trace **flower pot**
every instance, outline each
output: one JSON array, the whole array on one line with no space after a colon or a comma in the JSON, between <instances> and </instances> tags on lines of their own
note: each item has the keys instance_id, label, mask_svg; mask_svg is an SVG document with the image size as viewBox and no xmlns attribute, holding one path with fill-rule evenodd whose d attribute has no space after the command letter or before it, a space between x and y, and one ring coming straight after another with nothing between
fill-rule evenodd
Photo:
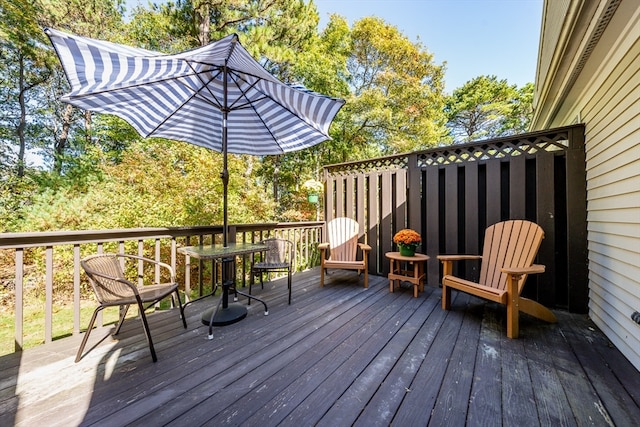
<instances>
[{"instance_id":1,"label":"flower pot","mask_svg":"<svg viewBox=\"0 0 640 427\"><path fill-rule=\"evenodd\" d=\"M414 245L408 245L398 244L399 248L400 255L403 256L408 256L410 257L415 255L416 247L418 246Z\"/></svg>"},{"instance_id":2,"label":"flower pot","mask_svg":"<svg viewBox=\"0 0 640 427\"><path fill-rule=\"evenodd\" d=\"M319 195L317 194L309 194L308 197L308 201L311 203L317 204L319 200Z\"/></svg>"}]
</instances>

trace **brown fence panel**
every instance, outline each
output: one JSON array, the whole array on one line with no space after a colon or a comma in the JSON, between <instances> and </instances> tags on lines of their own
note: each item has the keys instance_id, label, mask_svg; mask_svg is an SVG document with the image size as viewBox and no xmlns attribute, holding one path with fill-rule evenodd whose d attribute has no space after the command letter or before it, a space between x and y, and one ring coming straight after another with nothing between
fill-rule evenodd
<instances>
[{"instance_id":1,"label":"brown fence panel","mask_svg":"<svg viewBox=\"0 0 640 427\"><path fill-rule=\"evenodd\" d=\"M325 166L325 177L330 194L326 196L325 220L344 215L355 218L362 226L364 239L373 249L370 255L370 273L387 275L389 266L383 253L397 249L391 238L398 230L408 227L420 232L424 240L419 250L431 257L427 267L427 283L436 286L440 280L440 266L436 260L437 254L454 253L480 254L485 228L492 224L509 219L526 219L539 223L546 232L537 262L546 265L546 273L530 280L525 291L528 296L552 307L566 308L575 312L586 312L588 299L586 229L586 184L584 144L584 126L577 125L550 130L363 161ZM479 276L479 262L466 262L457 267L457 273L474 280Z\"/></svg>"}]
</instances>

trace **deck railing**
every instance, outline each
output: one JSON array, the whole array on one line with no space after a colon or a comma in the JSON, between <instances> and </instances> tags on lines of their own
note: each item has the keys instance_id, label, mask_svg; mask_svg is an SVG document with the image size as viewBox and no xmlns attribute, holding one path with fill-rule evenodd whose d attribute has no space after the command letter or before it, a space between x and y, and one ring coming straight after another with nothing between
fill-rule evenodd
<instances>
[{"instance_id":1,"label":"deck railing","mask_svg":"<svg viewBox=\"0 0 640 427\"><path fill-rule=\"evenodd\" d=\"M222 226L198 226L190 227L48 232L34 233L0 233L0 283L3 289L4 314L14 309L14 350L19 351L24 348L25 336L25 306L27 295L39 301L44 300L44 313L35 332L40 337L37 341L47 343L58 337L78 334L88 322L81 319L82 302L92 296L85 277L81 271L80 260L89 254L111 252L135 254L162 261L172 266L176 273L178 282L184 284L185 297L189 299L206 294L220 281L219 267L215 262L191 261L189 274L185 274L185 257L178 253L178 247L202 244L220 243L222 239ZM322 239L323 222L299 222L294 223L241 224L229 226L229 242L257 242L268 237L282 237L293 241L295 245L294 268L296 272L319 264L317 245ZM236 286L245 286L249 280L250 268L254 255L244 255L236 264ZM57 326L56 314L60 306L73 306L73 328ZM154 273L156 282L160 280L160 272L158 268ZM2 342L3 354L11 344ZM141 263L138 267L139 281L143 272ZM185 283L185 277L188 277L196 283ZM98 326L104 323L100 315ZM92 303L91 310L96 306Z\"/></svg>"}]
</instances>

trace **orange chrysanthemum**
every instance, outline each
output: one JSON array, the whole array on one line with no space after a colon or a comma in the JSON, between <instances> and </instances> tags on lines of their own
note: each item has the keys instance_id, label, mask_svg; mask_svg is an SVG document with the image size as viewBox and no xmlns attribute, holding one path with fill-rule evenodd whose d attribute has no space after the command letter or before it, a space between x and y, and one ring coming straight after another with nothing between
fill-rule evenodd
<instances>
[{"instance_id":1,"label":"orange chrysanthemum","mask_svg":"<svg viewBox=\"0 0 640 427\"><path fill-rule=\"evenodd\" d=\"M402 229L395 234L393 238L394 243L398 244L411 245L417 245L421 243L421 236L415 231L411 229Z\"/></svg>"}]
</instances>

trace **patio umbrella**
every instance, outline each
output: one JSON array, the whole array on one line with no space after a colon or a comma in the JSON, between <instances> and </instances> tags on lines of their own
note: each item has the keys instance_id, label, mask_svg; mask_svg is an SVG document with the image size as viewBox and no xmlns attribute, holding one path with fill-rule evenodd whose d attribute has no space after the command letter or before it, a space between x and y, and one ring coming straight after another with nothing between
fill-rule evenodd
<instances>
[{"instance_id":1,"label":"patio umbrella","mask_svg":"<svg viewBox=\"0 0 640 427\"><path fill-rule=\"evenodd\" d=\"M184 141L223 153L223 168L220 175L223 183L223 245L228 246L227 188L229 179L226 154L275 155L307 148L329 139L328 130L331 122L345 101L318 94L303 87L284 84L263 68L241 45L237 35L233 34L203 47L171 55L74 35L52 29L46 27L45 31L57 52L72 90L60 99L85 110L116 115L127 121L144 137L158 137ZM227 287L223 286L223 309L227 308Z\"/></svg>"},{"instance_id":2,"label":"patio umbrella","mask_svg":"<svg viewBox=\"0 0 640 427\"><path fill-rule=\"evenodd\" d=\"M227 154L275 155L307 148L329 139L328 130L331 122L345 101L318 94L303 87L284 84L263 68L241 45L237 35L233 34L203 47L172 55L74 35L46 27L45 32L49 37L58 55L71 86L71 91L60 99L85 110L116 115L128 121L142 137L159 137L187 142L223 153L223 167L221 174L223 185L223 245L228 245L227 190L229 176L227 168Z\"/></svg>"}]
</instances>

